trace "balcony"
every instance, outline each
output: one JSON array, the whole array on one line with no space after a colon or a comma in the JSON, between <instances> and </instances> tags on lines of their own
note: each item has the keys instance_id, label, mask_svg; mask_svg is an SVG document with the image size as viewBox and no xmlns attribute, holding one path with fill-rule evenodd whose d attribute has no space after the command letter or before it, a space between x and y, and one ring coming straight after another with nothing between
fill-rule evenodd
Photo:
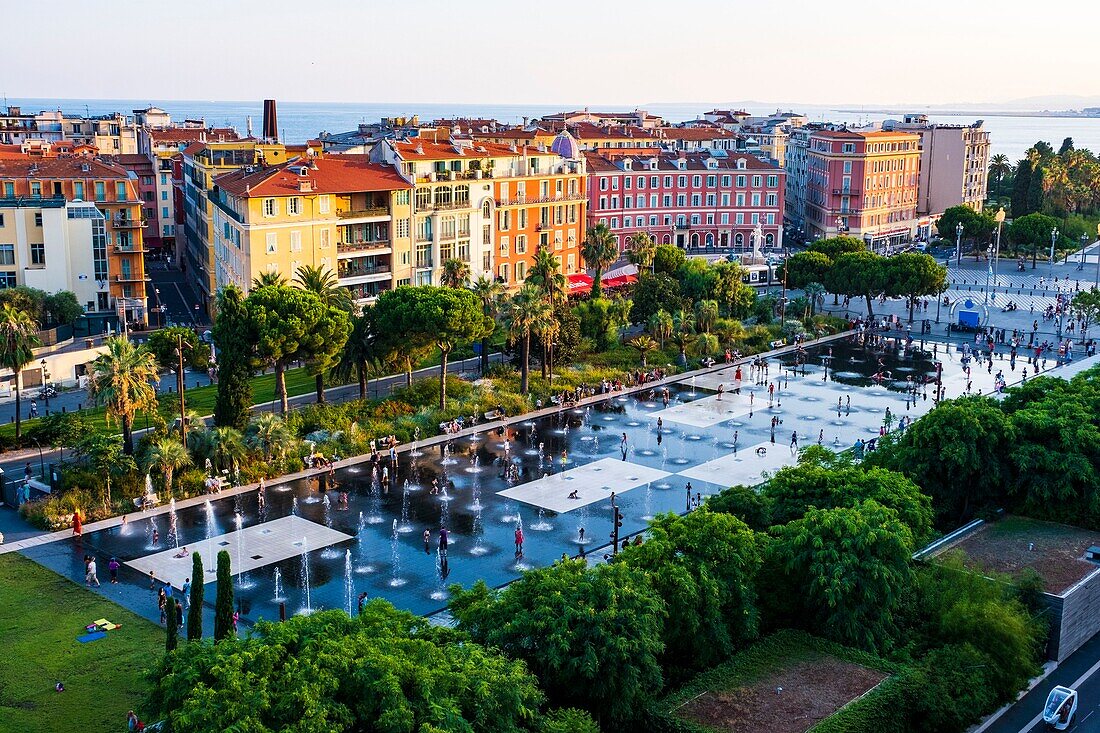
<instances>
[{"instance_id":1,"label":"balcony","mask_svg":"<svg viewBox=\"0 0 1100 733\"><path fill-rule=\"evenodd\" d=\"M832 195L855 196L859 196L861 192L857 189L851 189L842 188L838 189L832 189Z\"/></svg>"},{"instance_id":2,"label":"balcony","mask_svg":"<svg viewBox=\"0 0 1100 733\"><path fill-rule=\"evenodd\" d=\"M340 280L380 275L386 275L391 273L391 268L387 265L379 265L371 267L340 267L338 275Z\"/></svg>"},{"instance_id":3,"label":"balcony","mask_svg":"<svg viewBox=\"0 0 1100 733\"><path fill-rule=\"evenodd\" d=\"M383 217L389 216L389 210L385 207L374 207L370 208L353 210L337 210L336 215L340 218L348 219L353 218L360 218Z\"/></svg>"},{"instance_id":4,"label":"balcony","mask_svg":"<svg viewBox=\"0 0 1100 733\"><path fill-rule=\"evenodd\" d=\"M434 262L432 257L428 256L427 257L417 256L415 260L415 267L419 269L426 269L434 267Z\"/></svg>"},{"instance_id":5,"label":"balcony","mask_svg":"<svg viewBox=\"0 0 1100 733\"><path fill-rule=\"evenodd\" d=\"M119 229L137 229L144 228L147 224L147 220L143 218L138 219L129 217L116 217L112 220L114 228Z\"/></svg>"},{"instance_id":6,"label":"balcony","mask_svg":"<svg viewBox=\"0 0 1100 733\"><path fill-rule=\"evenodd\" d=\"M140 254L146 251L143 246L133 243L128 244L116 244L112 246L113 252L117 254Z\"/></svg>"},{"instance_id":7,"label":"balcony","mask_svg":"<svg viewBox=\"0 0 1100 733\"><path fill-rule=\"evenodd\" d=\"M689 229L691 225L685 222L682 223L678 221L675 225L675 229L683 231Z\"/></svg>"},{"instance_id":8,"label":"balcony","mask_svg":"<svg viewBox=\"0 0 1100 733\"><path fill-rule=\"evenodd\" d=\"M112 276L111 279L114 282L142 282L146 280L145 276L137 273L129 272L124 272Z\"/></svg>"},{"instance_id":9,"label":"balcony","mask_svg":"<svg viewBox=\"0 0 1100 733\"><path fill-rule=\"evenodd\" d=\"M523 196L519 196L512 198L503 198L496 201L497 207L537 204L566 203L570 202L587 201L587 196L577 193L543 197L529 198Z\"/></svg>"},{"instance_id":10,"label":"balcony","mask_svg":"<svg viewBox=\"0 0 1100 733\"><path fill-rule=\"evenodd\" d=\"M464 201L437 202L431 204L426 208L429 208L441 211L446 210L450 210L473 209L473 204L468 200Z\"/></svg>"},{"instance_id":11,"label":"balcony","mask_svg":"<svg viewBox=\"0 0 1100 733\"><path fill-rule=\"evenodd\" d=\"M351 242L337 242L337 251L341 253L348 252L364 252L382 249L388 249L391 245L390 240L375 240L371 241Z\"/></svg>"}]
</instances>

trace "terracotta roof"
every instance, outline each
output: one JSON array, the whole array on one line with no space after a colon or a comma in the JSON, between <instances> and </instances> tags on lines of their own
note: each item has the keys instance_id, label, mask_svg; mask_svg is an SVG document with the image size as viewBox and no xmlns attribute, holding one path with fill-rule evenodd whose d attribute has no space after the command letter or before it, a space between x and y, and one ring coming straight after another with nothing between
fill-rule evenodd
<instances>
[{"instance_id":1,"label":"terracotta roof","mask_svg":"<svg viewBox=\"0 0 1100 733\"><path fill-rule=\"evenodd\" d=\"M147 133L155 141L161 143L170 143L193 142L202 140L204 135L206 140L235 140L240 137L234 128L190 128L174 127L168 128L151 130Z\"/></svg>"},{"instance_id":2,"label":"terracotta roof","mask_svg":"<svg viewBox=\"0 0 1100 733\"><path fill-rule=\"evenodd\" d=\"M302 193L299 183L306 180L311 184L309 193L345 193L396 190L411 187L407 180L391 165L371 163L367 155L338 155L315 158L311 164L302 158L260 170L244 168L215 177L215 184L229 193L242 197L287 196ZM307 175L299 175L302 167L307 168Z\"/></svg>"},{"instance_id":3,"label":"terracotta roof","mask_svg":"<svg viewBox=\"0 0 1100 733\"><path fill-rule=\"evenodd\" d=\"M670 139L695 140L731 139L735 139L739 137L737 134L719 127L707 128L692 128L667 127L663 128L659 128L664 137Z\"/></svg>"},{"instance_id":4,"label":"terracotta roof","mask_svg":"<svg viewBox=\"0 0 1100 733\"><path fill-rule=\"evenodd\" d=\"M187 146L182 151L184 155L193 156L205 148L206 144L203 142L194 142Z\"/></svg>"},{"instance_id":5,"label":"terracotta roof","mask_svg":"<svg viewBox=\"0 0 1100 733\"><path fill-rule=\"evenodd\" d=\"M414 140L403 142L394 142L393 146L403 160L409 161L418 160L448 160L461 158L509 157L527 155L557 155L547 149L541 151L535 146L516 146L515 150L508 144L487 142L479 140L470 145L460 146L462 153L457 152L454 145L450 141L438 142L423 140Z\"/></svg>"},{"instance_id":6,"label":"terracotta roof","mask_svg":"<svg viewBox=\"0 0 1100 733\"><path fill-rule=\"evenodd\" d=\"M745 160L745 170L775 173L782 172L779 167L748 154L738 154L735 150L726 155L711 155L707 153L689 153L682 155L678 153L664 151L657 155L623 151L621 155L618 151L611 150L600 153L589 151L585 153L589 173L643 173L650 170L650 162L655 156L658 160L658 172L673 172L684 170L693 172L715 170L707 167L707 161L713 158L717 163L717 170L725 172L736 170L737 161ZM618 164L625 159L631 159L632 171L626 171ZM686 168L680 170L678 162L682 157L686 162Z\"/></svg>"},{"instance_id":7,"label":"terracotta roof","mask_svg":"<svg viewBox=\"0 0 1100 733\"><path fill-rule=\"evenodd\" d=\"M99 159L83 157L46 157L23 155L17 156L5 155L0 158L0 179L20 178L41 179L76 179L80 180L97 179L119 179L129 181L128 172L119 165L108 163ZM83 170L84 165L88 167L88 171Z\"/></svg>"},{"instance_id":8,"label":"terracotta roof","mask_svg":"<svg viewBox=\"0 0 1100 733\"><path fill-rule=\"evenodd\" d=\"M569 132L575 136L578 140L638 138L649 139L662 137L659 131L633 126L605 126L582 122L566 126Z\"/></svg>"}]
</instances>

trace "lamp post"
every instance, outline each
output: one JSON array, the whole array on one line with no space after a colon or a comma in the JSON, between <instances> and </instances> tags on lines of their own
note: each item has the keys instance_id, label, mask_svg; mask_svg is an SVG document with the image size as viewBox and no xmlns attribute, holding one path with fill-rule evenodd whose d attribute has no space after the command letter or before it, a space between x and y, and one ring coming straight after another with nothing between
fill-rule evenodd
<instances>
[{"instance_id":1,"label":"lamp post","mask_svg":"<svg viewBox=\"0 0 1100 733\"><path fill-rule=\"evenodd\" d=\"M991 243L987 248L987 258L988 262L987 269L986 284L984 289L985 293L983 301L983 306L988 306L989 299L990 277L992 274L992 262L994 254L994 245Z\"/></svg>"},{"instance_id":2,"label":"lamp post","mask_svg":"<svg viewBox=\"0 0 1100 733\"><path fill-rule=\"evenodd\" d=\"M993 264L993 278L994 286L996 286L999 266L999 254L1001 239L1002 226L1006 216L1003 206L997 212L994 217L997 224L996 239L996 243Z\"/></svg>"},{"instance_id":3,"label":"lamp post","mask_svg":"<svg viewBox=\"0 0 1100 733\"><path fill-rule=\"evenodd\" d=\"M1051 232L1051 244L1049 258L1049 277L1053 279L1053 271L1055 247L1059 232L1056 226Z\"/></svg>"},{"instance_id":4,"label":"lamp post","mask_svg":"<svg viewBox=\"0 0 1100 733\"><path fill-rule=\"evenodd\" d=\"M964 228L961 221L957 223L956 230L956 264L961 265L961 238Z\"/></svg>"},{"instance_id":5,"label":"lamp post","mask_svg":"<svg viewBox=\"0 0 1100 733\"><path fill-rule=\"evenodd\" d=\"M1079 256L1080 258L1078 266L1076 269L1079 271L1083 269L1085 262L1085 254L1084 250L1088 243L1087 234L1083 233L1080 238L1081 242L1081 248L1079 252Z\"/></svg>"},{"instance_id":6,"label":"lamp post","mask_svg":"<svg viewBox=\"0 0 1100 733\"><path fill-rule=\"evenodd\" d=\"M49 406L49 391L48 387L49 373L47 367L47 363L45 359L42 359L40 363L42 370L42 379L43 385L42 394L44 398L46 410L48 414Z\"/></svg>"},{"instance_id":7,"label":"lamp post","mask_svg":"<svg viewBox=\"0 0 1100 733\"><path fill-rule=\"evenodd\" d=\"M1097 264L1096 279L1094 285L1095 287L1100 288L1100 222L1097 225Z\"/></svg>"}]
</instances>

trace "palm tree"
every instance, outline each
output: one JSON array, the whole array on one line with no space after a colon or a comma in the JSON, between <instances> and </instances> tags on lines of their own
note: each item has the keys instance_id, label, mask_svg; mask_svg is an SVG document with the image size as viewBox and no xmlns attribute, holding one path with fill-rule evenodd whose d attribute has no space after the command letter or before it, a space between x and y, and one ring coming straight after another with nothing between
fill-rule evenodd
<instances>
[{"instance_id":1,"label":"palm tree","mask_svg":"<svg viewBox=\"0 0 1100 733\"><path fill-rule=\"evenodd\" d=\"M663 309L660 309L649 318L648 326L651 334L660 340L660 348L664 349L664 342L666 338L670 337L674 329L674 325L673 316Z\"/></svg>"},{"instance_id":2,"label":"palm tree","mask_svg":"<svg viewBox=\"0 0 1100 733\"><path fill-rule=\"evenodd\" d=\"M814 281L806 284L804 290L806 296L810 301L810 315L815 315L817 302L825 293L825 286L821 283Z\"/></svg>"},{"instance_id":3,"label":"palm tree","mask_svg":"<svg viewBox=\"0 0 1100 733\"><path fill-rule=\"evenodd\" d=\"M679 351L678 361L682 366L687 364L686 352L695 340L695 319L693 314L689 311L678 310L673 316L674 331L673 340L677 346Z\"/></svg>"},{"instance_id":4,"label":"palm tree","mask_svg":"<svg viewBox=\"0 0 1100 733\"><path fill-rule=\"evenodd\" d=\"M708 334L717 320L719 315L719 307L717 301L713 300L703 300L696 303L695 314L695 320L699 329Z\"/></svg>"},{"instance_id":5,"label":"palm tree","mask_svg":"<svg viewBox=\"0 0 1100 733\"><path fill-rule=\"evenodd\" d=\"M594 271L591 298L598 298L602 296L601 282L602 274L605 269L615 262L619 255L616 239L609 228L604 224L600 223L588 230L585 240L581 248L581 254L588 268Z\"/></svg>"},{"instance_id":6,"label":"palm tree","mask_svg":"<svg viewBox=\"0 0 1100 733\"><path fill-rule=\"evenodd\" d=\"M526 281L540 287L549 299L551 308L556 311L556 306L559 299L563 302L567 299L567 282L565 277L561 272L561 260L545 246L540 246L536 253L534 261L528 271Z\"/></svg>"},{"instance_id":7,"label":"palm tree","mask_svg":"<svg viewBox=\"0 0 1100 733\"><path fill-rule=\"evenodd\" d=\"M249 426L247 430L246 444L262 453L265 463L274 458L280 458L286 454L294 440L294 436L281 418L273 413L262 413Z\"/></svg>"},{"instance_id":8,"label":"palm tree","mask_svg":"<svg viewBox=\"0 0 1100 733\"><path fill-rule=\"evenodd\" d=\"M208 455L216 470L227 470L232 468L233 464L244 459L247 454L242 435L239 431L231 427L216 427L208 430L206 436L209 454Z\"/></svg>"},{"instance_id":9,"label":"palm tree","mask_svg":"<svg viewBox=\"0 0 1100 733\"><path fill-rule=\"evenodd\" d=\"M295 283L304 290L315 293L325 306L337 308L350 313L355 309L349 290L339 285L336 275L329 269L305 265L298 268L295 275ZM318 404L324 404L324 372L331 365L327 363L319 363L314 365L315 373L315 384Z\"/></svg>"},{"instance_id":10,"label":"palm tree","mask_svg":"<svg viewBox=\"0 0 1100 733\"><path fill-rule=\"evenodd\" d=\"M484 314L495 319L499 316L500 300L504 293L504 285L494 278L482 274L471 286L471 290L481 302ZM487 372L489 365L489 334L481 338L481 371L483 375Z\"/></svg>"},{"instance_id":11,"label":"palm tree","mask_svg":"<svg viewBox=\"0 0 1100 733\"><path fill-rule=\"evenodd\" d=\"M165 491L171 496L173 492L173 476L175 472L191 464L191 458L185 446L178 439L171 437L164 437L151 444L146 452L144 464L146 472L159 472L163 474Z\"/></svg>"},{"instance_id":12,"label":"palm tree","mask_svg":"<svg viewBox=\"0 0 1100 733\"><path fill-rule=\"evenodd\" d=\"M996 187L998 195L1000 195L1001 184L1004 178L1008 176L1011 172L1012 167L1008 157L1004 154L999 153L992 156L989 161L988 168L988 172L996 181Z\"/></svg>"},{"instance_id":13,"label":"palm tree","mask_svg":"<svg viewBox=\"0 0 1100 733\"><path fill-rule=\"evenodd\" d=\"M632 338L626 342L626 345L638 352L641 358L641 364L643 369L647 368L647 355L659 348L658 344L652 337L643 334Z\"/></svg>"},{"instance_id":14,"label":"palm tree","mask_svg":"<svg viewBox=\"0 0 1100 733\"><path fill-rule=\"evenodd\" d=\"M525 394L529 393L529 368L530 338L533 331L538 328L550 309L538 287L525 283L504 305L502 319L511 341L522 343L521 364L521 392Z\"/></svg>"},{"instance_id":15,"label":"palm tree","mask_svg":"<svg viewBox=\"0 0 1100 733\"><path fill-rule=\"evenodd\" d=\"M454 258L449 258L443 262L442 271L441 284L453 288L460 288L466 286L469 281L471 276L471 272L469 264L460 259Z\"/></svg>"},{"instance_id":16,"label":"palm tree","mask_svg":"<svg viewBox=\"0 0 1100 733\"><path fill-rule=\"evenodd\" d=\"M278 272L274 272L268 271L261 274L253 278L251 288L254 290L264 287L273 286L285 286L287 283L286 279Z\"/></svg>"},{"instance_id":17,"label":"palm tree","mask_svg":"<svg viewBox=\"0 0 1100 733\"><path fill-rule=\"evenodd\" d=\"M367 380L377 359L377 355L372 338L369 314L364 313L353 317L351 333L333 370L336 379L346 383L354 377L358 382L360 400L367 398Z\"/></svg>"},{"instance_id":18,"label":"palm tree","mask_svg":"<svg viewBox=\"0 0 1100 733\"><path fill-rule=\"evenodd\" d=\"M640 271L648 269L653 265L656 249L656 245L652 236L645 232L637 232L629 238L626 254L628 261L635 265Z\"/></svg>"},{"instance_id":19,"label":"palm tree","mask_svg":"<svg viewBox=\"0 0 1100 733\"><path fill-rule=\"evenodd\" d=\"M137 348L126 336L107 338L104 344L107 350L94 361L88 388L89 397L106 406L107 417L121 421L124 453L133 455L133 421L137 411L155 409L157 405L155 386L159 378L159 368L154 355L143 346Z\"/></svg>"},{"instance_id":20,"label":"palm tree","mask_svg":"<svg viewBox=\"0 0 1100 733\"><path fill-rule=\"evenodd\" d=\"M547 307L544 313L534 325L532 331L538 338L542 346L541 372L543 379L547 378L547 368L549 361L549 355L553 348L553 344L560 331L560 324L551 307Z\"/></svg>"},{"instance_id":21,"label":"palm tree","mask_svg":"<svg viewBox=\"0 0 1100 733\"><path fill-rule=\"evenodd\" d=\"M37 335L38 325L25 311L14 308L10 303L5 303L0 311L0 365L12 370L15 376L15 422L17 439L21 437L21 373L24 367L34 359L33 348L41 344Z\"/></svg>"}]
</instances>

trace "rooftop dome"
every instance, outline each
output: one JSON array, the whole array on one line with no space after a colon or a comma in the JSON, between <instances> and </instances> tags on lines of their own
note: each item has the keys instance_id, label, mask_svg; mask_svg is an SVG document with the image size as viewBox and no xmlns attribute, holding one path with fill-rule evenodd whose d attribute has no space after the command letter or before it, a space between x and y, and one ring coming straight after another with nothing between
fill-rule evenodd
<instances>
[{"instance_id":1,"label":"rooftop dome","mask_svg":"<svg viewBox=\"0 0 1100 733\"><path fill-rule=\"evenodd\" d=\"M567 131L562 130L554 139L550 147L551 151L567 159L579 159L581 156L580 146L572 135Z\"/></svg>"}]
</instances>

